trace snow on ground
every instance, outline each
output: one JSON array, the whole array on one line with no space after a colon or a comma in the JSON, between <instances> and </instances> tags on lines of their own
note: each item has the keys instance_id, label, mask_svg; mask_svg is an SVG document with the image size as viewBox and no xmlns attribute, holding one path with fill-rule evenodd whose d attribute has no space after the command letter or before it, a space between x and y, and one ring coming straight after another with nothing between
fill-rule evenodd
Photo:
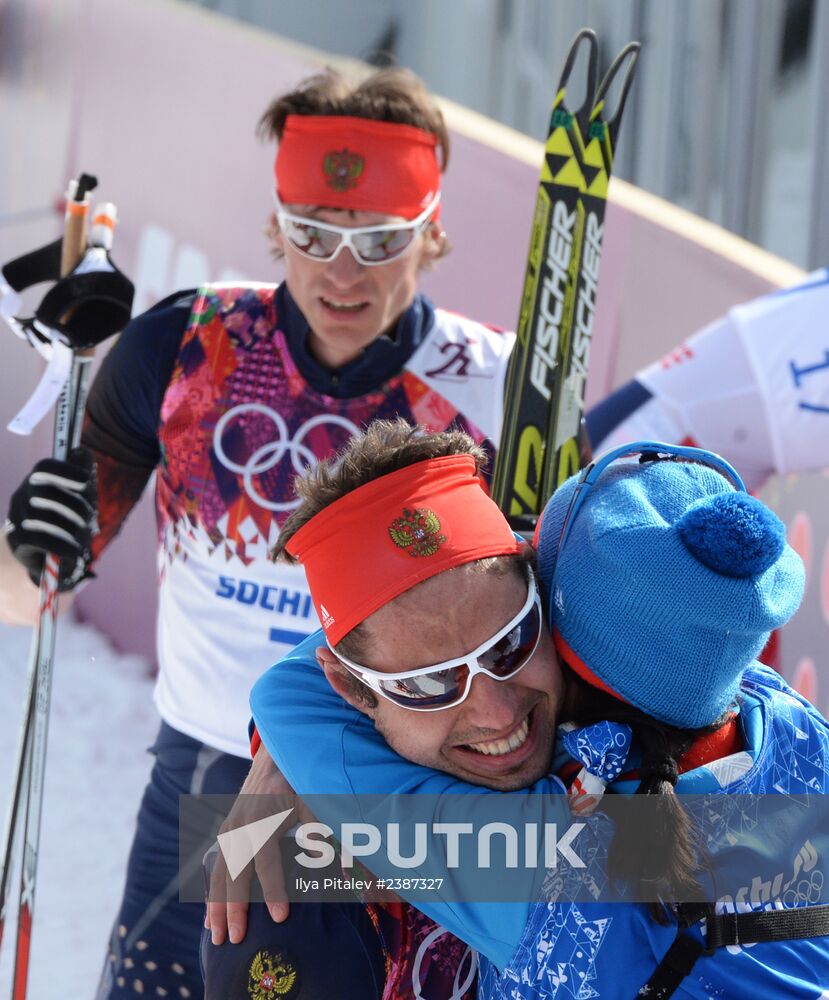
<instances>
[{"instance_id":1,"label":"snow on ground","mask_svg":"<svg viewBox=\"0 0 829 1000\"><path fill-rule=\"evenodd\" d=\"M148 664L140 657L115 653L105 637L92 627L66 618L59 623L50 727L40 859L37 884L29 995L32 1000L58 995L83 1000L93 997L120 894L135 816L153 759L145 751L153 740L159 722L151 699L152 683ZM0 625L0 824L5 822L24 698L31 630ZM0 995L9 995L12 975L19 870L13 873L9 920L0 953Z\"/></svg>"}]
</instances>

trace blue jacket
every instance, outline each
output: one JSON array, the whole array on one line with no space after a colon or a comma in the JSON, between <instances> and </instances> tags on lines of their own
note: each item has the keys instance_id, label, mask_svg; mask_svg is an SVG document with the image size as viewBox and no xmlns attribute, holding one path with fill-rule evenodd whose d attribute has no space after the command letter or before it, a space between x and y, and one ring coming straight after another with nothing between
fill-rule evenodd
<instances>
[{"instance_id":1,"label":"blue jacket","mask_svg":"<svg viewBox=\"0 0 829 1000\"><path fill-rule=\"evenodd\" d=\"M653 921L645 904L622 902L552 903L461 903L448 891L430 901L417 897L420 909L481 952L479 997L509 1000L572 998L579 1000L630 1000L647 981L676 937L676 926L662 926ZM348 796L379 793L486 794L486 790L402 759L385 742L368 719L335 695L314 660L314 649L325 643L319 631L263 676L252 691L253 717L267 749L299 795L334 793L340 797L324 800L330 814L317 817L332 826L355 817L347 808ZM829 724L771 669L755 663L743 676L739 717L745 750L724 769L709 764L681 776L678 792L721 791L745 797L769 793L788 795L829 792ZM675 996L685 998L759 998L782 996L818 1000L829 992L829 937L724 948L700 959ZM754 905L798 906L829 902L829 825L825 809L786 811L786 828L774 836L760 824L747 862L749 874L756 868L755 884L774 887ZM545 819L570 818L564 785L552 774L532 787L546 805ZM708 845L716 861L728 856L730 824L749 825L752 819L743 812L722 818ZM380 877L399 875L379 853L370 865ZM751 884L737 908L750 908ZM719 908L734 908L731 899L722 899ZM698 925L690 932L702 936Z\"/></svg>"}]
</instances>

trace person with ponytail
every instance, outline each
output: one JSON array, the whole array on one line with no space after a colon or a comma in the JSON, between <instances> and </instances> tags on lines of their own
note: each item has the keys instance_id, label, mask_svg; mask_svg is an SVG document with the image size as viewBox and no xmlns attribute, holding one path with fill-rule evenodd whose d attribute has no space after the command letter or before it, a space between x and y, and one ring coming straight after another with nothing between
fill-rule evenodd
<instances>
[{"instance_id":1,"label":"person with ponytail","mask_svg":"<svg viewBox=\"0 0 829 1000\"><path fill-rule=\"evenodd\" d=\"M531 795L503 798L500 819L524 807L542 820L565 824L567 814L585 824L574 845L584 866L548 868L544 896L509 897L508 902L476 902L474 879L486 876L445 862L446 889L416 905L479 952L479 997L488 1000L660 997L791 997L818 1000L829 986L829 723L757 657L771 631L787 623L801 602L806 573L777 516L746 492L737 471L716 455L696 449L641 442L611 451L561 486L543 512L535 536L540 603L557 653L556 739L546 775L525 785ZM397 755L406 749L385 720L336 678L335 657L356 683L397 700L414 733L430 720L414 697L432 668L407 669L372 654L390 633L398 649L418 650L420 637L429 636L430 663L436 663L432 631L459 618L444 587L429 619L422 593L415 618L405 613L417 588L372 613L350 615L360 632L358 664L317 633L260 679L250 700L259 737L297 794L336 793L314 801L316 817L333 828L360 813L361 795L422 792L438 796L436 810L463 793L465 818L473 819L498 790L443 767L437 755L428 768ZM503 683L478 659L479 671L464 682L469 699L523 683L520 671ZM336 501L308 522L303 531L337 538ZM365 535L363 560L375 573L386 559L380 530ZM478 731L479 751L509 759L521 735L484 744ZM363 860L380 877L400 876L382 850ZM428 691L444 691L459 654L454 652ZM389 515L375 491L370 520L382 524ZM464 519L458 511L440 524L446 539ZM359 489L347 498L351 510L359 509ZM349 596L331 581L345 610ZM405 874L426 874L426 865Z\"/></svg>"}]
</instances>

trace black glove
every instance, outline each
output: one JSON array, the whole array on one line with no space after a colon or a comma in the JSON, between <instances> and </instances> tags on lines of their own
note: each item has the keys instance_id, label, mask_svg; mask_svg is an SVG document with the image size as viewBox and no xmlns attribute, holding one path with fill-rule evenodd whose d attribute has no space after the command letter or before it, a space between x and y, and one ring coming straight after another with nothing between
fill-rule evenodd
<instances>
[{"instance_id":1,"label":"black glove","mask_svg":"<svg viewBox=\"0 0 829 1000\"><path fill-rule=\"evenodd\" d=\"M97 493L93 455L87 448L77 448L71 452L67 462L51 459L39 461L12 496L5 528L8 544L16 558L25 566L33 582L38 586L47 553L55 554L60 560L58 589L63 592L71 590L82 580L92 575L88 569L91 558L91 540L97 529Z\"/></svg>"}]
</instances>

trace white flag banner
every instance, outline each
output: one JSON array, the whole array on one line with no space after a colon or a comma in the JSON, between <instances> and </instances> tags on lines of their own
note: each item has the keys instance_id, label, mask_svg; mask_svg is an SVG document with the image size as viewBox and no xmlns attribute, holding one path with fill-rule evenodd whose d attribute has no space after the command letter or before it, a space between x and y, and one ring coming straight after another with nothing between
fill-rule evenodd
<instances>
[{"instance_id":1,"label":"white flag banner","mask_svg":"<svg viewBox=\"0 0 829 1000\"><path fill-rule=\"evenodd\" d=\"M736 307L658 361L636 375L654 398L635 416L645 419L645 409L664 411L663 422L673 427L674 435L717 452L733 462L756 486L769 474L805 473L829 467L829 269L813 273L804 283Z\"/></svg>"}]
</instances>

